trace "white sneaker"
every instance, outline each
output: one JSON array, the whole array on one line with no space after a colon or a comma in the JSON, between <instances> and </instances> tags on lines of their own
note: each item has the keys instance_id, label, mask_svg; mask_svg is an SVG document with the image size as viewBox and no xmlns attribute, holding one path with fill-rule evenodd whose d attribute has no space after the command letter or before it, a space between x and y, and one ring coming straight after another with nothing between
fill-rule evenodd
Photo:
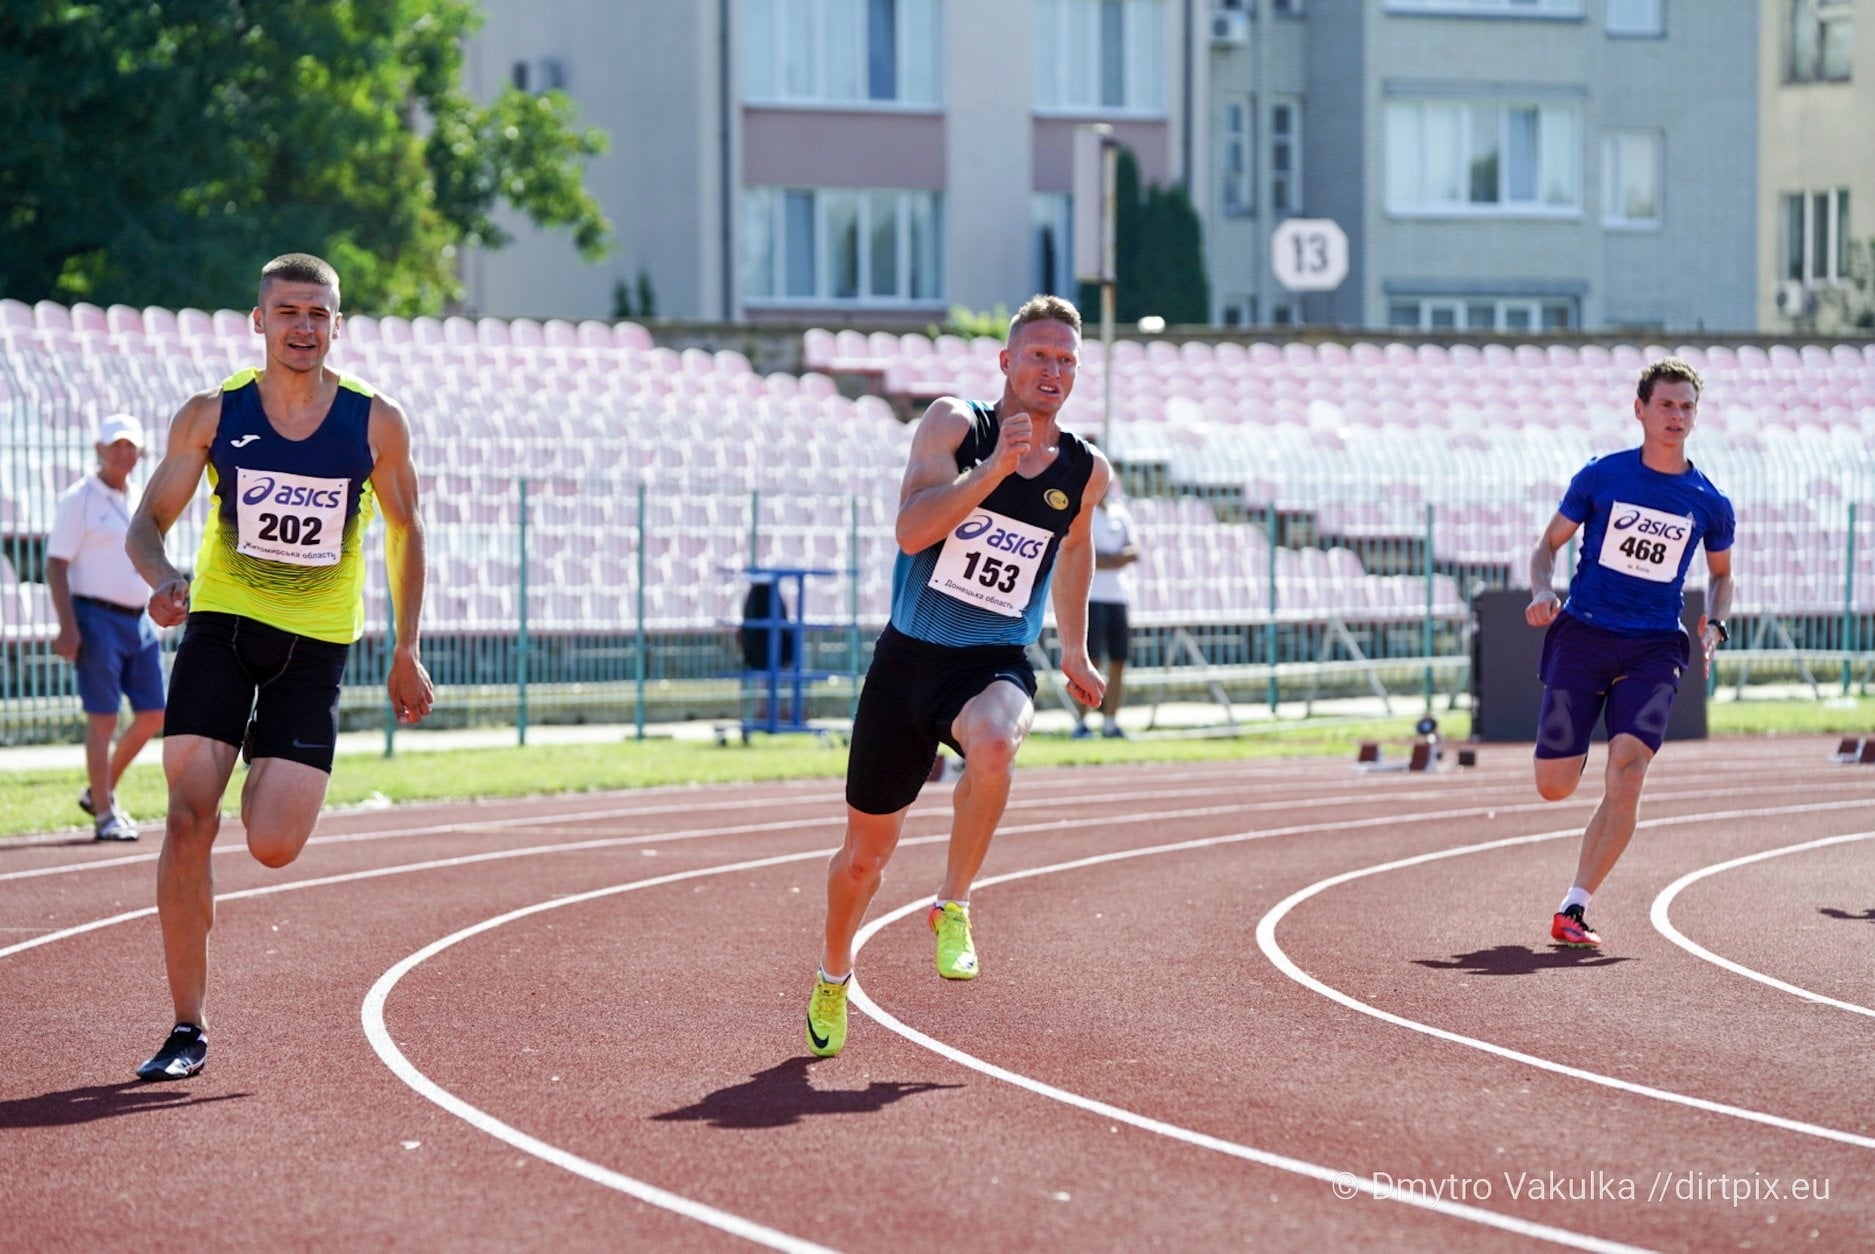
<instances>
[{"instance_id":1,"label":"white sneaker","mask_svg":"<svg viewBox=\"0 0 1875 1254\"><path fill-rule=\"evenodd\" d=\"M128 842L139 840L140 833L134 822L120 809L114 808L96 822L94 835L96 841Z\"/></svg>"}]
</instances>

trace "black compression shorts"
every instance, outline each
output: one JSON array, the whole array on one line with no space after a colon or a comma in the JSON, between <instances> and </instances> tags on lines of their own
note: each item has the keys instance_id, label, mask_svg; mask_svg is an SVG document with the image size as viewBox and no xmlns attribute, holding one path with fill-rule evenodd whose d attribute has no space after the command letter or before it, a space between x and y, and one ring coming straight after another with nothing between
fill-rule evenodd
<instances>
[{"instance_id":1,"label":"black compression shorts","mask_svg":"<svg viewBox=\"0 0 1875 1254\"><path fill-rule=\"evenodd\" d=\"M249 757L288 759L330 773L335 752L340 688L350 647L287 632L250 618L221 612L191 612L172 668L164 735L195 735L239 746L245 743L252 711L253 734Z\"/></svg>"},{"instance_id":2,"label":"black compression shorts","mask_svg":"<svg viewBox=\"0 0 1875 1254\"><path fill-rule=\"evenodd\" d=\"M846 800L853 808L867 814L892 814L912 804L929 775L941 742L962 753L950 729L963 706L993 683L1006 680L1019 686L1033 699L1037 678L1022 648L1014 645L942 646L909 637L888 626L877 642L854 721L847 774Z\"/></svg>"}]
</instances>

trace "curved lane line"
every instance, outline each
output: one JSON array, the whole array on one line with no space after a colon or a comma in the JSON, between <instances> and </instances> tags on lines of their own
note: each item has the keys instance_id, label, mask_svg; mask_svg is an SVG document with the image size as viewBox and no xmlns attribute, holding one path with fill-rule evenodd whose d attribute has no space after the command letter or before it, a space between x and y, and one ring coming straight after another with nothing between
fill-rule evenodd
<instances>
[{"instance_id":1,"label":"curved lane line","mask_svg":"<svg viewBox=\"0 0 1875 1254\"><path fill-rule=\"evenodd\" d=\"M549 900L494 916L431 943L392 966L370 988L361 1007L361 1021L368 1041L390 1070L413 1091L482 1132L528 1154L595 1183L695 1221L770 1248L788 1251L823 1251L823 1247L615 1171L532 1136L462 1100L433 1081L412 1064L390 1035L383 1016L386 999L403 976L426 960L464 940L512 922L553 909L614 895L713 875L769 867L832 855L830 850L822 849L686 871Z\"/></svg>"},{"instance_id":2,"label":"curved lane line","mask_svg":"<svg viewBox=\"0 0 1875 1254\"><path fill-rule=\"evenodd\" d=\"M1259 921L1256 931L1258 944L1270 961L1294 981L1328 999L1383 1022L1552 1073L1656 1100L1866 1149L1875 1149L1874 1138L1657 1088L1567 1065L1384 1011L1333 988L1305 972L1276 944L1275 931L1282 918L1298 905L1323 891L1361 878L1469 854L1581 835L1578 828L1497 840L1419 855L1342 873L1310 885L1278 903ZM1677 816L1642 821L1638 826L1648 828L1696 822L1808 812L1823 808L1842 808L1844 802Z\"/></svg>"},{"instance_id":3,"label":"curved lane line","mask_svg":"<svg viewBox=\"0 0 1875 1254\"><path fill-rule=\"evenodd\" d=\"M1413 1193L1386 1189L1354 1173L1234 1142L1169 1123L1054 1086L988 1062L908 1026L871 1000L854 974L848 999L867 1015L909 1041L959 1065L1062 1104L1163 1137L1332 1185L1338 1198L1356 1192L1529 1237L1590 1251L1630 1251L1640 1248L1526 1220L1487 1209ZM976 888L1141 857L1207 848L1258 839L1266 833L1240 833L1136 850L1111 853L979 879ZM864 926L855 939L855 960L866 942L887 925L929 906L928 898L919 898Z\"/></svg>"},{"instance_id":4,"label":"curved lane line","mask_svg":"<svg viewBox=\"0 0 1875 1254\"><path fill-rule=\"evenodd\" d=\"M1809 1001L1875 1018L1875 1008L1836 999L1775 978L1713 953L1684 936L1669 920L1669 910L1672 902L1683 889L1705 877L1752 863L1838 844L1851 843L1875 837L1875 830L1820 839L1740 857L1689 872L1663 890L1656 898L1650 911L1650 919L1658 932L1693 955L1731 972Z\"/></svg>"}]
</instances>

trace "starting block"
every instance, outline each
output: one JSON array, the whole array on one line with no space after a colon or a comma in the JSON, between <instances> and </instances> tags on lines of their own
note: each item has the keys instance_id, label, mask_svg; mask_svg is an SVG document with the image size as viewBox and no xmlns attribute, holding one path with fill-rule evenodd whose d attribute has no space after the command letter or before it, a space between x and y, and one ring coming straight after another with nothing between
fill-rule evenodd
<instances>
[{"instance_id":1,"label":"starting block","mask_svg":"<svg viewBox=\"0 0 1875 1254\"><path fill-rule=\"evenodd\" d=\"M1858 737L1843 737L1831 757L1831 761L1840 764L1875 764L1875 737L1862 738Z\"/></svg>"},{"instance_id":2,"label":"starting block","mask_svg":"<svg viewBox=\"0 0 1875 1254\"><path fill-rule=\"evenodd\" d=\"M1416 726L1416 738L1399 744L1407 750L1404 758L1389 758L1383 752L1382 743L1372 741L1362 742L1357 749L1356 769L1363 771L1407 771L1418 772L1446 770L1452 767L1471 767L1476 765L1476 750L1468 747L1457 749L1448 760L1447 748L1440 738L1436 720L1426 716Z\"/></svg>"}]
</instances>

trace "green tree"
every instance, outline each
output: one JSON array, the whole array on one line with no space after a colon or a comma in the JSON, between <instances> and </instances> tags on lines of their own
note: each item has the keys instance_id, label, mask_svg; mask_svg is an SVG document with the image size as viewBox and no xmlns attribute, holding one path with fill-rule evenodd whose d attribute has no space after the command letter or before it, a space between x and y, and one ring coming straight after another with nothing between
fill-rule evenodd
<instances>
[{"instance_id":1,"label":"green tree","mask_svg":"<svg viewBox=\"0 0 1875 1254\"><path fill-rule=\"evenodd\" d=\"M484 107L461 88L462 44L482 20L471 0L156 0L81 4L49 0L9 0L0 6L0 252L0 293L17 298L213 307L239 301L267 257L290 250L318 251L341 270L347 307L408 314L439 312L460 290L454 261L462 246L497 248L509 241L493 215L505 203L543 227L566 229L589 260L609 250L611 228L584 185L584 162L606 146L602 132L578 129L570 101L560 93L532 96L510 88Z\"/></svg>"},{"instance_id":2,"label":"green tree","mask_svg":"<svg viewBox=\"0 0 1875 1254\"><path fill-rule=\"evenodd\" d=\"M1122 148L1117 159L1115 186L1115 322L1128 324L1148 315L1162 316L1168 324L1201 324L1209 321L1209 287L1203 258L1202 225L1183 187L1151 184L1142 192L1137 160L1131 150ZM1082 284L1081 308L1091 319L1099 314L1098 285Z\"/></svg>"}]
</instances>

